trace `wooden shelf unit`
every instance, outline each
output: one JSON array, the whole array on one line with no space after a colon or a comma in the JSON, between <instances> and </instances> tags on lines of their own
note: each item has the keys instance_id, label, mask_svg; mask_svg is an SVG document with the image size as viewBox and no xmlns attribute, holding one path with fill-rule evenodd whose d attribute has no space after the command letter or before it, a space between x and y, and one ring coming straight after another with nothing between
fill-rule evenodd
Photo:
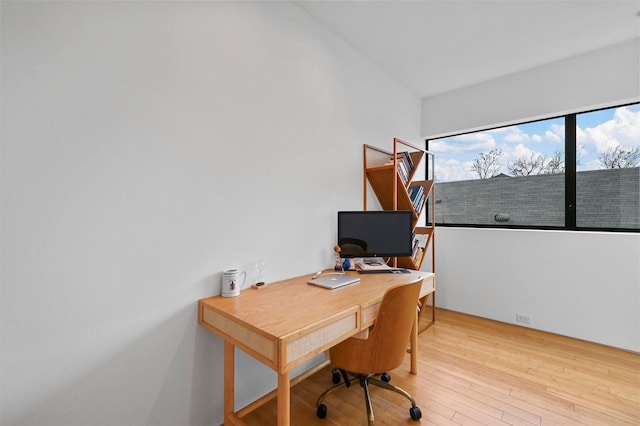
<instances>
[{"instance_id":1,"label":"wooden shelf unit","mask_svg":"<svg viewBox=\"0 0 640 426\"><path fill-rule=\"evenodd\" d=\"M426 254L430 249L432 272L435 272L435 249L434 245L435 225L434 217L435 209L433 153L394 137L393 146L393 152L369 145L364 144L363 151L364 172L363 177L364 210L367 210L367 195L370 187L373 191L379 203L383 210L407 210L413 213L413 228L416 235L426 235L426 243L416 262L410 257L400 257L394 259L394 266L415 270L420 270ZM409 194L409 187L420 185L424 193L424 197L416 207ZM435 291L431 294L430 309L421 309L421 319L425 311L430 311L431 320L426 322L426 327L422 326L421 332L435 322ZM416 171L420 169L422 162L426 160L425 166L430 179L422 180L418 179L414 180ZM413 167L409 170L400 171L402 156L408 154ZM417 226L422 215L426 215L432 220L424 226ZM429 295L419 302L423 308L428 306L429 300ZM430 209L430 215L425 211L425 207ZM406 175L406 183L401 177Z\"/></svg>"}]
</instances>

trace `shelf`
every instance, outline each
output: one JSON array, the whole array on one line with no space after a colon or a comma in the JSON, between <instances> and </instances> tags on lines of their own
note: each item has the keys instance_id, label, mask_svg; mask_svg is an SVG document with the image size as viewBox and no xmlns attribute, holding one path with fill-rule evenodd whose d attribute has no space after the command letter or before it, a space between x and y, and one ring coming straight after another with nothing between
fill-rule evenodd
<instances>
[{"instance_id":1,"label":"shelf","mask_svg":"<svg viewBox=\"0 0 640 426\"><path fill-rule=\"evenodd\" d=\"M393 153L370 145L364 145L363 153L364 171L364 210L367 210L367 194L369 185L375 194L378 201L383 210L407 210L412 212L413 218L414 241L419 239L423 245L413 256L395 258L394 266L415 270L420 270L428 250L431 249L431 269L435 273L435 251L433 246L435 233L434 216L435 212L434 193L433 154L399 139L395 138L393 142ZM427 327L435 323L435 290L429 295L420 300L421 311L419 317L421 321L426 316L432 317L427 323ZM431 169L427 168L431 175L431 179L421 180L414 180L415 175L426 155L431 161ZM431 208L431 224L427 226L416 226L426 204ZM416 199L415 205L410 196L410 189L416 186L422 187L422 195L413 194ZM431 315L424 314L429 311ZM420 332L425 329L421 327Z\"/></svg>"},{"instance_id":2,"label":"shelf","mask_svg":"<svg viewBox=\"0 0 640 426\"><path fill-rule=\"evenodd\" d=\"M423 248L419 251L417 261L415 261L410 257L401 257L397 259L398 267L416 270L419 270L421 265L424 258L424 255L432 243L433 235L433 229L428 227L415 227L415 235L426 235L426 241Z\"/></svg>"},{"instance_id":3,"label":"shelf","mask_svg":"<svg viewBox=\"0 0 640 426\"><path fill-rule=\"evenodd\" d=\"M394 170L393 164L379 167L371 168L366 170L366 176L381 206L385 210L409 210L413 212L414 218L414 227L416 223L427 199L429 199L433 186L433 181L409 181L409 186L419 185L423 187L424 193L424 200L418 209L414 208L413 202L411 200L406 187L398 175L397 181L397 203L395 202L393 190Z\"/></svg>"},{"instance_id":4,"label":"shelf","mask_svg":"<svg viewBox=\"0 0 640 426\"><path fill-rule=\"evenodd\" d=\"M364 145L364 162L365 186L364 191L366 211L366 202L367 182L370 186L383 210L400 210L411 211L413 216L413 227L418 234L430 234L426 247L432 243L433 226L416 229L417 224L427 202L433 198L433 192L434 184L433 180L414 180L415 174L420 167L426 155L433 155L426 151L398 139L394 139L394 152L389 152L380 148ZM420 269L422 261L413 262L411 258L398 260L412 269ZM377 164L369 166L368 152L377 156ZM415 193L415 187L421 187L421 192Z\"/></svg>"}]
</instances>

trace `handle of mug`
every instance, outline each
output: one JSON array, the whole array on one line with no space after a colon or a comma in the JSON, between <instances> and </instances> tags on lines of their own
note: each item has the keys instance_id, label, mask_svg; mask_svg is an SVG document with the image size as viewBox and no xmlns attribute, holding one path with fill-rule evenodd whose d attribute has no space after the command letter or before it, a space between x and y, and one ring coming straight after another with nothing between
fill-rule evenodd
<instances>
[{"instance_id":1,"label":"handle of mug","mask_svg":"<svg viewBox=\"0 0 640 426\"><path fill-rule=\"evenodd\" d=\"M238 287L242 290L243 289L245 289L245 285L247 284L247 275L246 271L242 271L241 275L243 275L243 279L242 284Z\"/></svg>"}]
</instances>

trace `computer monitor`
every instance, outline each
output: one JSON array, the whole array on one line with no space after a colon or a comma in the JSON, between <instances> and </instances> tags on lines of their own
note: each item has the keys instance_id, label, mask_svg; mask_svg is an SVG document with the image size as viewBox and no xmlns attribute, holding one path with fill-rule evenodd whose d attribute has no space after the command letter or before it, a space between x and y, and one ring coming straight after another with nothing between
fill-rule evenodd
<instances>
[{"instance_id":1,"label":"computer monitor","mask_svg":"<svg viewBox=\"0 0 640 426\"><path fill-rule=\"evenodd\" d=\"M413 215L411 211L339 211L337 215L338 243L341 249L340 256L344 258L377 257L399 257L412 255L413 221Z\"/></svg>"}]
</instances>

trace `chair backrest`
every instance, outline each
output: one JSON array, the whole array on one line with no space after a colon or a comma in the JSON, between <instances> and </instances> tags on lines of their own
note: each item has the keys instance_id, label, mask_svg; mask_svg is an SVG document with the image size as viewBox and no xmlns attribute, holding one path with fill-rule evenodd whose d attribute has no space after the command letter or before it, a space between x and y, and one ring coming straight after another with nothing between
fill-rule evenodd
<instances>
[{"instance_id":1,"label":"chair backrest","mask_svg":"<svg viewBox=\"0 0 640 426\"><path fill-rule=\"evenodd\" d=\"M395 286L387 290L381 303L374 327L370 334L371 344L375 346L374 351L375 355L370 369L378 373L393 369L401 365L405 357L412 327L416 319L418 299L422 281L411 284Z\"/></svg>"},{"instance_id":2,"label":"chair backrest","mask_svg":"<svg viewBox=\"0 0 640 426\"><path fill-rule=\"evenodd\" d=\"M338 367L354 373L367 374L382 373L396 368L401 365L405 357L412 327L416 319L418 298L422 283L421 280L414 283L394 286L388 289L384 294L374 326L367 340L352 338L332 348L330 354L332 363Z\"/></svg>"}]
</instances>

